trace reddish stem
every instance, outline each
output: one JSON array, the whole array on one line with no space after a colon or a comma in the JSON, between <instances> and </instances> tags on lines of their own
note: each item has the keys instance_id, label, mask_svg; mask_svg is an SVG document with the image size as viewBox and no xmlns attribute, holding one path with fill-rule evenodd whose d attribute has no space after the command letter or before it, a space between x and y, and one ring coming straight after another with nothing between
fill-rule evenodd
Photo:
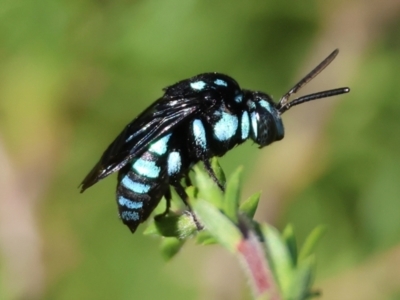
<instances>
[{"instance_id":1,"label":"reddish stem","mask_svg":"<svg viewBox=\"0 0 400 300\"><path fill-rule=\"evenodd\" d=\"M262 296L268 295L268 299L275 300L279 300L281 299L268 261L265 256L265 252L257 238L257 237L253 232L249 231L247 238L241 240L237 247L239 258L248 276L255 298Z\"/></svg>"}]
</instances>

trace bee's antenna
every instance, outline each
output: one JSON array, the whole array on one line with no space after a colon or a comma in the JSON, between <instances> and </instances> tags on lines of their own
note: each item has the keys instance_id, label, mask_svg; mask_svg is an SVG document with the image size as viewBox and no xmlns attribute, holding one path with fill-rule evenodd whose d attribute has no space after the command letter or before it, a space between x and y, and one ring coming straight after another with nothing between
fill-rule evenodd
<instances>
[{"instance_id":1,"label":"bee's antenna","mask_svg":"<svg viewBox=\"0 0 400 300\"><path fill-rule=\"evenodd\" d=\"M340 51L336 49L316 67L301 80L282 97L277 105L277 109L281 114L296 105L306 102L318 99L335 96L342 94L347 93L351 90L348 87L329 90L315 93L303 96L296 99L290 102L288 101L291 95L295 94L297 91L314 78L332 62Z\"/></svg>"}]
</instances>

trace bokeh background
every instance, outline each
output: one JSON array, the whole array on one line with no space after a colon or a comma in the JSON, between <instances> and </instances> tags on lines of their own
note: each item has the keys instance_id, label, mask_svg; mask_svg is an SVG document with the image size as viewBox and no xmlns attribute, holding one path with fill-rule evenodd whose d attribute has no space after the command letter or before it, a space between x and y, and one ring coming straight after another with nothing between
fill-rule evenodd
<instances>
[{"instance_id":1,"label":"bokeh background","mask_svg":"<svg viewBox=\"0 0 400 300\"><path fill-rule=\"evenodd\" d=\"M326 224L327 231L318 248L318 268L315 286L323 291L323 299L400 299L400 0L284 1L209 1L49 0L21 1L1 0L0 8L0 299L250 299L250 294L235 260L218 246L202 247L188 244L173 261L165 263L159 252L159 240L142 236L143 225L134 236L118 219L114 197L115 174L80 195L77 187L104 149L128 122L162 94L161 88L199 73L216 70L231 75L244 87L269 92L276 100L335 48L340 48L339 56L326 70L302 90L301 94L350 85L350 94L297 107L284 115L286 136L284 140L260 151L249 142L228 153L221 161L228 175L239 165L245 165L243 198L259 190L263 192L257 218L280 228L292 222L301 243L306 235L319 224Z\"/></svg>"}]
</instances>

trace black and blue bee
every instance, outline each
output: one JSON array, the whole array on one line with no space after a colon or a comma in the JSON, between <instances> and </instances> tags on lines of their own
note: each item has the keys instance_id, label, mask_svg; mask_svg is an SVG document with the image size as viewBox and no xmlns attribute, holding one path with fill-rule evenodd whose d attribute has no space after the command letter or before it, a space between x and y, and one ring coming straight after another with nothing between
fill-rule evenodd
<instances>
[{"instance_id":1,"label":"black and blue bee","mask_svg":"<svg viewBox=\"0 0 400 300\"><path fill-rule=\"evenodd\" d=\"M280 140L285 136L281 115L293 106L313 100L349 93L348 87L319 92L301 97L289 102L289 98L333 61L339 50L335 50L323 61L282 97L278 103L274 103L270 96L261 92L241 89L236 81L229 76L217 73L205 73L179 82L164 89L166 93L125 127L115 140L108 147L98 162L82 182L81 192L111 174L118 171L118 180L116 196L120 216L124 224L134 233L139 224L145 221L164 196L167 201L167 213L171 196L170 186L174 187L176 191L187 205L187 196L181 181L186 177L186 184L190 184L188 173L193 165L200 161L204 163L205 169L220 189L225 190L211 168L210 159L215 156L222 156L231 149L249 139L253 140L260 148Z\"/></svg>"}]
</instances>

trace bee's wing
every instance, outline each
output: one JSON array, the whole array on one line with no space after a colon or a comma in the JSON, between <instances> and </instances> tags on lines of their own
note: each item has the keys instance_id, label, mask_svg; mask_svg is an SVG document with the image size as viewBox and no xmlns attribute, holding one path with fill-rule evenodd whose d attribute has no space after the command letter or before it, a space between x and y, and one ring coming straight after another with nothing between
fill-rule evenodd
<instances>
[{"instance_id":1,"label":"bee's wing","mask_svg":"<svg viewBox=\"0 0 400 300\"><path fill-rule=\"evenodd\" d=\"M88 174L81 183L81 192L107 176L119 170L135 157L143 153L151 142L173 131L173 129L184 121L199 113L204 102L203 97L196 95L188 95L188 97L169 97L165 95L154 103L135 119L124 128L124 129L110 145L103 154L99 161Z\"/></svg>"}]
</instances>

